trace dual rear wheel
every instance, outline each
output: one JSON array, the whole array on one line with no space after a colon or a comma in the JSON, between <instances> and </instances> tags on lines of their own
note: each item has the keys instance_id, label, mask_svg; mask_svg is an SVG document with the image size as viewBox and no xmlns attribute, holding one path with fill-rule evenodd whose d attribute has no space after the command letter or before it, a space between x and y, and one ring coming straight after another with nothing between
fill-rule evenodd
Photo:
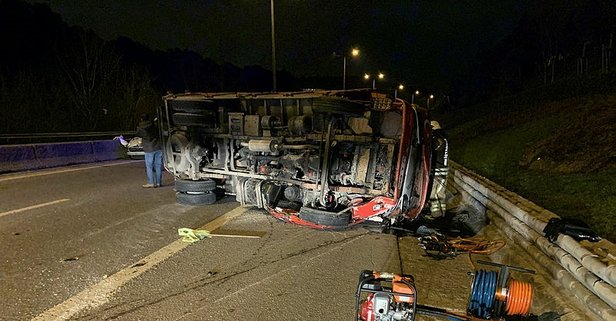
<instances>
[{"instance_id":1,"label":"dual rear wheel","mask_svg":"<svg viewBox=\"0 0 616 321\"><path fill-rule=\"evenodd\" d=\"M209 205L216 202L216 194L213 192L216 188L216 184L212 179L196 180L187 180L177 179L175 183L176 195L176 199L177 203L187 205Z\"/></svg>"}]
</instances>

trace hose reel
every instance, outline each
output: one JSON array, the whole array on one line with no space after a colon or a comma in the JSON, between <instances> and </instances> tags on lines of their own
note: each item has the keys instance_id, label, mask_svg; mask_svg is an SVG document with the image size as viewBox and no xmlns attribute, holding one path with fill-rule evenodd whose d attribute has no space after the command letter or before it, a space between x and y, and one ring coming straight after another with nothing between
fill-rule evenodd
<instances>
[{"instance_id":1,"label":"hose reel","mask_svg":"<svg viewBox=\"0 0 616 321\"><path fill-rule=\"evenodd\" d=\"M483 261L478 261L478 263L486 265L496 266L500 268L499 272L493 271L479 270L474 273L474 278L472 284L467 311L470 315L484 319L491 319L504 316L523 315L528 315L532 304L533 292L532 284L514 279L509 277L510 270L526 273L535 273L534 271L518 267L489 262Z\"/></svg>"}]
</instances>

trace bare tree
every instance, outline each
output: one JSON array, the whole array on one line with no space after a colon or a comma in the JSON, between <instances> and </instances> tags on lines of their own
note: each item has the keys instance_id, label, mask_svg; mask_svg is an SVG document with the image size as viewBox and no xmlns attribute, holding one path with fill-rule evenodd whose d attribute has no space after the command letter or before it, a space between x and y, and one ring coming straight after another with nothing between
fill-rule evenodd
<instances>
[{"instance_id":1,"label":"bare tree","mask_svg":"<svg viewBox=\"0 0 616 321\"><path fill-rule=\"evenodd\" d=\"M122 75L122 81L117 83L122 85L118 89L118 98L117 105L114 112L116 117L116 124L120 126L120 129L129 129L134 127L136 123L138 115L144 112L152 113L161 101L161 95L152 89L150 76L144 68L133 66Z\"/></svg>"},{"instance_id":2,"label":"bare tree","mask_svg":"<svg viewBox=\"0 0 616 321\"><path fill-rule=\"evenodd\" d=\"M78 127L90 130L96 129L105 104L104 92L116 79L120 69L120 57L101 39L91 32L82 32L77 35L73 46L64 48L58 56L58 60L70 92L66 99L72 103L72 110L79 114L84 124L72 124Z\"/></svg>"}]
</instances>

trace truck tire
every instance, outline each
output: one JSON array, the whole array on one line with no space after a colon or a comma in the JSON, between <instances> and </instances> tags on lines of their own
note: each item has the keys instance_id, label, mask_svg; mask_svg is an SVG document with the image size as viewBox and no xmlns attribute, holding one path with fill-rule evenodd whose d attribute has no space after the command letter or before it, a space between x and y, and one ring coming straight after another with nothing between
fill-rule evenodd
<instances>
[{"instance_id":1,"label":"truck tire","mask_svg":"<svg viewBox=\"0 0 616 321\"><path fill-rule=\"evenodd\" d=\"M216 184L214 180L209 179L199 180L187 180L177 179L175 182L175 188L176 192L208 192L212 191L216 188Z\"/></svg>"},{"instance_id":2,"label":"truck tire","mask_svg":"<svg viewBox=\"0 0 616 321\"><path fill-rule=\"evenodd\" d=\"M180 204L189 205L208 205L216 203L216 195L212 192L192 194L190 193L176 192L176 202Z\"/></svg>"},{"instance_id":3,"label":"truck tire","mask_svg":"<svg viewBox=\"0 0 616 321\"><path fill-rule=\"evenodd\" d=\"M313 112L318 113L348 114L353 115L363 115L366 109L363 105L343 98L335 97L320 97L314 99L312 107Z\"/></svg>"},{"instance_id":4,"label":"truck tire","mask_svg":"<svg viewBox=\"0 0 616 321\"><path fill-rule=\"evenodd\" d=\"M169 105L170 109L174 112L193 113L198 113L213 107L210 104L214 101L208 100L197 101L191 100L170 100Z\"/></svg>"},{"instance_id":5,"label":"truck tire","mask_svg":"<svg viewBox=\"0 0 616 321\"><path fill-rule=\"evenodd\" d=\"M299 217L302 219L316 224L329 226L338 227L348 226L351 221L351 217L352 213L348 211L340 213L336 212L330 212L307 207L302 207L299 212Z\"/></svg>"},{"instance_id":6,"label":"truck tire","mask_svg":"<svg viewBox=\"0 0 616 321\"><path fill-rule=\"evenodd\" d=\"M215 119L216 119L214 111L207 111L198 114L192 113L174 113L172 116L173 123L177 126L196 126L211 127L215 127Z\"/></svg>"}]
</instances>

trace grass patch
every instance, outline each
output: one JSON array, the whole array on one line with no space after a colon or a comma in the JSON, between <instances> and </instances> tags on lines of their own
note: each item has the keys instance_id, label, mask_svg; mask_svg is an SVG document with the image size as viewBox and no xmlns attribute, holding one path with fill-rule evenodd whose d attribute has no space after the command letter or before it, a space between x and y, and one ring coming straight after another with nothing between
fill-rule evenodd
<instances>
[{"instance_id":1,"label":"grass patch","mask_svg":"<svg viewBox=\"0 0 616 321\"><path fill-rule=\"evenodd\" d=\"M502 127L497 123L505 118L487 116L464 123L448 131L450 139L450 152L452 159L472 170L496 182L562 217L578 218L584 221L600 235L612 241L616 241L616 169L609 167L590 172L564 173L525 169L520 166L520 160L528 148L539 141L551 135L571 121L571 114L564 113L551 113L535 119L527 117L512 125L510 118Z\"/></svg>"}]
</instances>

